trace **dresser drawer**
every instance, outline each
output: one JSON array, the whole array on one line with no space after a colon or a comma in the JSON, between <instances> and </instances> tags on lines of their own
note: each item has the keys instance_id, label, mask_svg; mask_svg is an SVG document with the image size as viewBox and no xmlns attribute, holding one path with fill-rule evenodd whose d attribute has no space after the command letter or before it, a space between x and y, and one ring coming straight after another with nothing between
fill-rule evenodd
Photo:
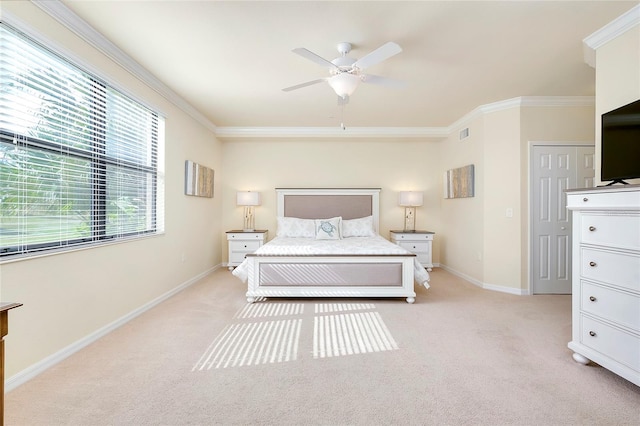
<instances>
[{"instance_id":1,"label":"dresser drawer","mask_svg":"<svg viewBox=\"0 0 640 426\"><path fill-rule=\"evenodd\" d=\"M583 281L581 283L581 310L630 328L640 332L640 295L636 296L631 294L618 291Z\"/></svg>"},{"instance_id":2,"label":"dresser drawer","mask_svg":"<svg viewBox=\"0 0 640 426\"><path fill-rule=\"evenodd\" d=\"M580 255L580 271L581 277L611 284L635 291L640 291L640 255L636 255L612 250L608 251L582 247Z\"/></svg>"},{"instance_id":3,"label":"dresser drawer","mask_svg":"<svg viewBox=\"0 0 640 426\"><path fill-rule=\"evenodd\" d=\"M587 210L592 209L597 209L618 210L627 208L636 209L640 202L640 192L631 188L618 187L620 188L602 188L594 192L567 192L567 206L571 209Z\"/></svg>"},{"instance_id":4,"label":"dresser drawer","mask_svg":"<svg viewBox=\"0 0 640 426\"><path fill-rule=\"evenodd\" d=\"M640 336L635 335L628 333L585 316L581 316L581 340L582 344L603 354L610 358L635 370L640 372Z\"/></svg>"},{"instance_id":5,"label":"dresser drawer","mask_svg":"<svg viewBox=\"0 0 640 426\"><path fill-rule=\"evenodd\" d=\"M583 213L581 216L580 230L582 243L632 249L640 249L640 215L636 214L624 214L620 213L613 215L594 213Z\"/></svg>"}]
</instances>

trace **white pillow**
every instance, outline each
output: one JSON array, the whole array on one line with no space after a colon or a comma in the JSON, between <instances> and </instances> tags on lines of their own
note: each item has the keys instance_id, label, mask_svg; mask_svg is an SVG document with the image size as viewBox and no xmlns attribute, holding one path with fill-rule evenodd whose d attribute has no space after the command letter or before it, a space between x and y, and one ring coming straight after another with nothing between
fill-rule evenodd
<instances>
[{"instance_id":1,"label":"white pillow","mask_svg":"<svg viewBox=\"0 0 640 426\"><path fill-rule=\"evenodd\" d=\"M376 236L376 232L373 226L373 217L371 216L361 218L348 220L342 220L342 238L357 237L369 237Z\"/></svg>"},{"instance_id":2,"label":"white pillow","mask_svg":"<svg viewBox=\"0 0 640 426\"><path fill-rule=\"evenodd\" d=\"M286 238L315 238L316 233L315 230L315 221L312 219L304 219L289 217L277 217L277 231L276 236Z\"/></svg>"},{"instance_id":3,"label":"white pillow","mask_svg":"<svg viewBox=\"0 0 640 426\"><path fill-rule=\"evenodd\" d=\"M316 239L323 240L337 240L341 239L341 217L336 217L328 219L316 219L315 222Z\"/></svg>"}]
</instances>

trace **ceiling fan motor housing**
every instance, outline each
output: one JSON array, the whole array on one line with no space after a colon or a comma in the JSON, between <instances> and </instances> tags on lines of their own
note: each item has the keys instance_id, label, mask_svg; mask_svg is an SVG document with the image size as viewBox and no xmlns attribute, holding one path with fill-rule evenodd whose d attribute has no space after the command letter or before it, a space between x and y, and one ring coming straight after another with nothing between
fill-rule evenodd
<instances>
[{"instance_id":1,"label":"ceiling fan motor housing","mask_svg":"<svg viewBox=\"0 0 640 426\"><path fill-rule=\"evenodd\" d=\"M346 72L353 74L358 74L359 70L352 65L357 61L354 59L346 56L342 56L330 61L339 68L330 70L333 75Z\"/></svg>"}]
</instances>

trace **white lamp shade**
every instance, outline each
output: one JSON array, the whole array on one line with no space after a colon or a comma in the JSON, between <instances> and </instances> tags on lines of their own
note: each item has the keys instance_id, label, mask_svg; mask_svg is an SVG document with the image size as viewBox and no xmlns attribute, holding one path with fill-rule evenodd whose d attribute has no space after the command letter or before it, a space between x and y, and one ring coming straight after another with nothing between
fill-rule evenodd
<instances>
[{"instance_id":1,"label":"white lamp shade","mask_svg":"<svg viewBox=\"0 0 640 426\"><path fill-rule=\"evenodd\" d=\"M399 193L399 205L405 207L415 207L423 205L423 192L413 191L403 191Z\"/></svg>"},{"instance_id":2,"label":"white lamp shade","mask_svg":"<svg viewBox=\"0 0 640 426\"><path fill-rule=\"evenodd\" d=\"M358 86L361 79L358 76L344 72L335 75L328 79L328 84L331 86L338 96L343 97L352 95Z\"/></svg>"},{"instance_id":3,"label":"white lamp shade","mask_svg":"<svg viewBox=\"0 0 640 426\"><path fill-rule=\"evenodd\" d=\"M256 206L260 205L260 193L258 192L244 191L242 192L238 191L237 194L237 206Z\"/></svg>"}]
</instances>

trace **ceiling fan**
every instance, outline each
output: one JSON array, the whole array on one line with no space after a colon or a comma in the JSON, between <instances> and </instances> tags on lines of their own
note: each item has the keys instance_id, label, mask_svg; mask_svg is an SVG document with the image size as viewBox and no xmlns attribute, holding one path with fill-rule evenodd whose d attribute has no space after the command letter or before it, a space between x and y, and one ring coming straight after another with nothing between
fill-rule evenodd
<instances>
[{"instance_id":1,"label":"ceiling fan","mask_svg":"<svg viewBox=\"0 0 640 426\"><path fill-rule=\"evenodd\" d=\"M361 73L365 69L379 63L401 52L402 48L394 42L388 42L365 56L357 60L347 56L353 46L347 42L337 43L337 50L342 55L331 62L304 48L296 48L291 51L324 67L329 69L330 76L281 89L287 92L323 82L327 82L338 96L338 104L345 105L360 83L368 83L397 88L404 87L404 82L375 75Z\"/></svg>"}]
</instances>

